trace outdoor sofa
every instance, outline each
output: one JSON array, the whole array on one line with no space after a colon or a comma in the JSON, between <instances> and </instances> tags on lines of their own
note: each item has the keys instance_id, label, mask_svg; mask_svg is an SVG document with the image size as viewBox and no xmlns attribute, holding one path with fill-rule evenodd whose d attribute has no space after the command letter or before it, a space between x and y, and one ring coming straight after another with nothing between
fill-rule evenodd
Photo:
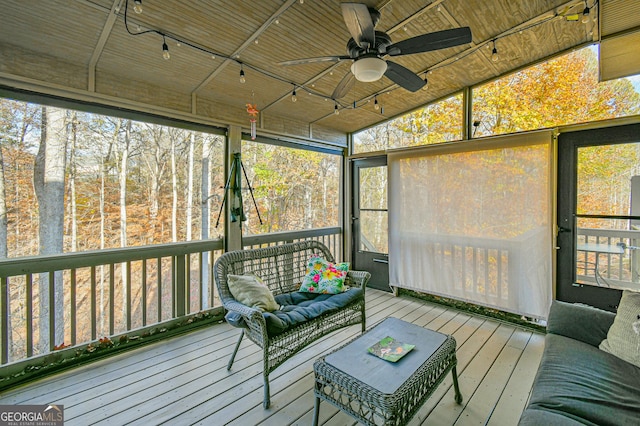
<instances>
[{"instance_id":1,"label":"outdoor sofa","mask_svg":"<svg viewBox=\"0 0 640 426\"><path fill-rule=\"evenodd\" d=\"M599 348L606 339L615 345L612 334L616 314L584 305L554 301L550 311L543 355L534 383L529 402L520 419L519 426L588 425L640 425L640 348L636 347L640 342L637 336L634 342L634 336L640 323L634 327L633 321L640 321L640 305L630 307L627 311L623 334L617 335L618 343L627 353L620 354L635 364ZM622 300L616 321L617 334L622 329L621 318ZM636 303L640 300L640 292L634 295Z\"/></svg>"}]
</instances>

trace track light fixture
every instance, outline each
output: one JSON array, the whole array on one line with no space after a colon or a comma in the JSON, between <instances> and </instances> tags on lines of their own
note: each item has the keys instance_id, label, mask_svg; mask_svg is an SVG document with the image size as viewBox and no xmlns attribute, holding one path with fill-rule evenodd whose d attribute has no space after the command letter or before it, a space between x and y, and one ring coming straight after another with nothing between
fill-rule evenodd
<instances>
[{"instance_id":1,"label":"track light fixture","mask_svg":"<svg viewBox=\"0 0 640 426\"><path fill-rule=\"evenodd\" d=\"M239 76L239 79L240 83L244 84L246 81L245 74L243 69L243 65L241 63L241 68Z\"/></svg>"},{"instance_id":2,"label":"track light fixture","mask_svg":"<svg viewBox=\"0 0 640 426\"><path fill-rule=\"evenodd\" d=\"M170 55L167 43L165 38L163 35L162 56L165 60L169 60L170 59Z\"/></svg>"},{"instance_id":3,"label":"track light fixture","mask_svg":"<svg viewBox=\"0 0 640 426\"><path fill-rule=\"evenodd\" d=\"M296 102L297 101L296 90L295 85L294 88L292 92L291 100L292 102Z\"/></svg>"},{"instance_id":4,"label":"track light fixture","mask_svg":"<svg viewBox=\"0 0 640 426\"><path fill-rule=\"evenodd\" d=\"M339 115L339 110L337 102L335 102L334 107L334 113L335 115Z\"/></svg>"},{"instance_id":5,"label":"track light fixture","mask_svg":"<svg viewBox=\"0 0 640 426\"><path fill-rule=\"evenodd\" d=\"M142 4L142 0L134 0L134 12L137 14L141 14L143 10Z\"/></svg>"},{"instance_id":6,"label":"track light fixture","mask_svg":"<svg viewBox=\"0 0 640 426\"><path fill-rule=\"evenodd\" d=\"M374 109L379 111L380 107L379 103L377 99L377 95L375 95L374 98Z\"/></svg>"}]
</instances>

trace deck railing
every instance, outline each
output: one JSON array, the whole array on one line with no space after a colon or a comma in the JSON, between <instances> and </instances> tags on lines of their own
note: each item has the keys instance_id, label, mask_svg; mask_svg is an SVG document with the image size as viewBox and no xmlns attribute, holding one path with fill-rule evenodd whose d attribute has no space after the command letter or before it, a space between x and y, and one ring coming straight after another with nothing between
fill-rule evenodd
<instances>
[{"instance_id":1,"label":"deck railing","mask_svg":"<svg viewBox=\"0 0 640 426\"><path fill-rule=\"evenodd\" d=\"M212 266L223 251L223 240L208 240L147 246L0 260L0 356L2 365L46 354L61 347L81 345L103 338L151 327L192 314L220 306L213 280ZM323 241L337 258L341 258L342 232L341 227L333 227L294 232L288 232L249 236L243 239L243 247L263 246L308 239Z\"/></svg>"},{"instance_id":2,"label":"deck railing","mask_svg":"<svg viewBox=\"0 0 640 426\"><path fill-rule=\"evenodd\" d=\"M550 232L544 227L538 227L515 237L507 238L478 237L434 234L402 235L403 246L402 261L419 265L419 272L414 274L417 279L405 283L408 289L481 304L509 312L519 312L520 306L537 306L545 302L538 296L527 290L538 285L540 279L550 273L550 263L544 255L550 253ZM522 303L523 299L535 297L532 303ZM534 310L525 314L533 316L542 315Z\"/></svg>"},{"instance_id":3,"label":"deck railing","mask_svg":"<svg viewBox=\"0 0 640 426\"><path fill-rule=\"evenodd\" d=\"M577 228L576 277L576 282L610 287L640 289L640 249L640 231L635 230L599 229ZM591 248L599 246L621 247L623 252L619 254L613 253L589 251L579 249L586 246ZM596 278L596 272L600 276Z\"/></svg>"}]
</instances>

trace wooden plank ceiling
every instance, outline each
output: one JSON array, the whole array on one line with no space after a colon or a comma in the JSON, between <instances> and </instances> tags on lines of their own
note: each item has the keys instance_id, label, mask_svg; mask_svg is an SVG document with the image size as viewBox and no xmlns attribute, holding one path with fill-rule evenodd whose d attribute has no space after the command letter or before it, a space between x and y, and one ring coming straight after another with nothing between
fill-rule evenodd
<instances>
[{"instance_id":1,"label":"wooden plank ceiling","mask_svg":"<svg viewBox=\"0 0 640 426\"><path fill-rule=\"evenodd\" d=\"M4 0L0 28L0 85L16 87L42 87L42 91L63 90L97 100L119 98L137 104L220 122L248 124L245 103L256 103L261 113L260 128L309 138L344 139L345 133L359 130L453 93L472 85L597 39L597 20L587 24L567 19L567 15L583 13L585 0L433 0L360 0L382 14L376 29L388 33L393 42L430 32L465 26L472 28L472 43L458 47L394 58L397 62L430 81L426 87L414 93L398 87L386 78L370 83L357 82L345 97L337 100L331 99L332 91L349 70L351 61L282 66L277 62L308 57L346 54L346 44L350 36L342 17L340 0L193 0L144 0L142 14L134 13L132 0ZM172 58L162 59L163 33ZM501 59L493 63L491 56L494 41ZM373 98L377 94L383 112L373 109ZM247 81L240 83L241 62ZM291 102L291 93L296 88L297 102ZM591 18L598 16L596 6L591 12ZM333 114L337 103L340 113Z\"/></svg>"}]
</instances>

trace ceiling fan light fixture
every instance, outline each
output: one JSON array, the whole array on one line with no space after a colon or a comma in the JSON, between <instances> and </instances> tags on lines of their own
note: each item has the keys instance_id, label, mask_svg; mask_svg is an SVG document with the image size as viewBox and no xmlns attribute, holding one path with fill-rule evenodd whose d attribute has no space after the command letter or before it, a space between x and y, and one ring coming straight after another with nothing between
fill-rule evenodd
<instances>
[{"instance_id":1,"label":"ceiling fan light fixture","mask_svg":"<svg viewBox=\"0 0 640 426\"><path fill-rule=\"evenodd\" d=\"M387 63L382 59L375 57L367 57L356 60L351 66L351 70L357 80L363 82L371 82L379 80L383 76L387 69Z\"/></svg>"}]
</instances>

